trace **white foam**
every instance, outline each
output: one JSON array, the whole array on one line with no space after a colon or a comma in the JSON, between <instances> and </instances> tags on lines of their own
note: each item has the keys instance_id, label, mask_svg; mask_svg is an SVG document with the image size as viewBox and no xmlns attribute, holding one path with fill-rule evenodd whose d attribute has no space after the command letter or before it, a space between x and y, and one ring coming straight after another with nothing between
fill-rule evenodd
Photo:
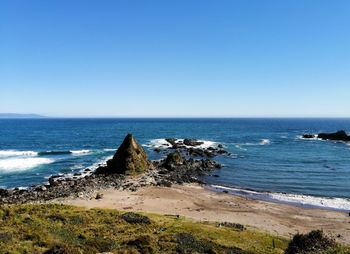
<instances>
[{"instance_id":1,"label":"white foam","mask_svg":"<svg viewBox=\"0 0 350 254\"><path fill-rule=\"evenodd\" d=\"M250 190L235 188L228 187L216 185L211 185L212 188L225 190L229 191L229 193L238 195L243 196L247 196L256 199L271 201L275 201L294 204L307 206L311 206L323 208L342 210L350 210L350 199L346 198L340 198L320 197L298 194L279 193L259 192Z\"/></svg>"},{"instance_id":2,"label":"white foam","mask_svg":"<svg viewBox=\"0 0 350 254\"><path fill-rule=\"evenodd\" d=\"M301 135L299 135L298 134L297 139L306 140L315 140L322 141L322 139L318 138L318 135L314 135L314 137L312 138L305 138Z\"/></svg>"},{"instance_id":3,"label":"white foam","mask_svg":"<svg viewBox=\"0 0 350 254\"><path fill-rule=\"evenodd\" d=\"M102 165L106 165L106 162L114 157L112 156L107 156L103 157L103 158L92 165L91 164L90 169L94 170L98 168L98 167Z\"/></svg>"},{"instance_id":4,"label":"white foam","mask_svg":"<svg viewBox=\"0 0 350 254\"><path fill-rule=\"evenodd\" d=\"M202 142L204 143L198 146L195 147L198 148L196 147L204 149L211 147L212 147L216 148L219 144L217 142L205 140L199 140L197 141Z\"/></svg>"},{"instance_id":5,"label":"white foam","mask_svg":"<svg viewBox=\"0 0 350 254\"><path fill-rule=\"evenodd\" d=\"M245 150L247 149L240 147L243 146L258 146L267 145L271 144L271 141L268 139L261 139L260 142L254 142L256 143L248 142L240 144L236 144L236 148L244 150Z\"/></svg>"},{"instance_id":6,"label":"white foam","mask_svg":"<svg viewBox=\"0 0 350 254\"><path fill-rule=\"evenodd\" d=\"M107 149L102 149L107 152L112 151L116 151L118 149L112 148L105 148Z\"/></svg>"},{"instance_id":7,"label":"white foam","mask_svg":"<svg viewBox=\"0 0 350 254\"><path fill-rule=\"evenodd\" d=\"M47 164L54 162L54 160L47 158L35 158L30 157L26 158L9 158L0 160L0 172L8 172L19 171L23 171L36 167L40 165Z\"/></svg>"},{"instance_id":8,"label":"white foam","mask_svg":"<svg viewBox=\"0 0 350 254\"><path fill-rule=\"evenodd\" d=\"M154 139L149 142L149 143L144 145L144 146L152 148L162 148L160 149L170 148L172 145L164 139Z\"/></svg>"},{"instance_id":9,"label":"white foam","mask_svg":"<svg viewBox=\"0 0 350 254\"><path fill-rule=\"evenodd\" d=\"M25 151L9 150L0 150L0 157L4 157L19 156L35 156L39 153L32 151Z\"/></svg>"},{"instance_id":10,"label":"white foam","mask_svg":"<svg viewBox=\"0 0 350 254\"><path fill-rule=\"evenodd\" d=\"M241 145L235 145L236 148L244 151L248 151L246 150L248 149L241 147Z\"/></svg>"},{"instance_id":11,"label":"white foam","mask_svg":"<svg viewBox=\"0 0 350 254\"><path fill-rule=\"evenodd\" d=\"M154 148L158 148L162 149L171 148L172 146L168 141L167 143L166 139L154 139L149 142L149 143L144 145L144 146ZM193 147L197 148L206 149L210 147L217 147L219 144L217 142L205 140L197 140L195 141L202 142L204 143ZM182 142L185 140L183 139L176 139L176 143ZM194 146L187 146L183 144L186 148L190 148Z\"/></svg>"},{"instance_id":12,"label":"white foam","mask_svg":"<svg viewBox=\"0 0 350 254\"><path fill-rule=\"evenodd\" d=\"M328 208L346 210L350 210L350 199L342 198L337 198L317 197L305 195L289 194L271 193L270 196L274 199L280 201L291 203L295 203L305 205L309 205Z\"/></svg>"},{"instance_id":13,"label":"white foam","mask_svg":"<svg viewBox=\"0 0 350 254\"><path fill-rule=\"evenodd\" d=\"M86 154L92 152L89 150L72 150L71 153L74 154Z\"/></svg>"},{"instance_id":14,"label":"white foam","mask_svg":"<svg viewBox=\"0 0 350 254\"><path fill-rule=\"evenodd\" d=\"M268 139L262 139L259 144L262 145L267 145L271 143L272 142Z\"/></svg>"}]
</instances>

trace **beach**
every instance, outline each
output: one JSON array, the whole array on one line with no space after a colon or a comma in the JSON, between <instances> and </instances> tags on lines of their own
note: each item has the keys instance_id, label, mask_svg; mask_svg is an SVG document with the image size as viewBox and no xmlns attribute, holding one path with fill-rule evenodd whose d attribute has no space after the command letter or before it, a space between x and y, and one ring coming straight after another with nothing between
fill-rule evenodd
<instances>
[{"instance_id":1,"label":"beach","mask_svg":"<svg viewBox=\"0 0 350 254\"><path fill-rule=\"evenodd\" d=\"M107 208L127 211L148 212L165 215L178 215L198 221L223 222L230 222L242 224L248 227L267 232L271 234L290 238L297 233L305 233L312 230L321 229L325 232L333 237L339 242L347 245L350 244L350 217L348 213L344 212L313 208L306 208L298 206L255 200L232 195L226 193L210 191L200 184L183 184L170 187L149 186L141 188L135 191L124 190L120 190L112 188L100 191L102 195L102 199L71 198L58 199L53 202L61 203L88 208Z\"/></svg>"}]
</instances>

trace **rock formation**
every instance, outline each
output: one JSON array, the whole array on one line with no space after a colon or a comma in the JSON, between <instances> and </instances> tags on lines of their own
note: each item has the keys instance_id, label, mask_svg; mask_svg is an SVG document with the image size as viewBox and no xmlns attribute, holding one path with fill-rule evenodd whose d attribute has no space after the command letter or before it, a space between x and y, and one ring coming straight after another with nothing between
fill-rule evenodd
<instances>
[{"instance_id":1,"label":"rock formation","mask_svg":"<svg viewBox=\"0 0 350 254\"><path fill-rule=\"evenodd\" d=\"M196 139L184 139L183 143L188 146L198 146L204 144L204 142L195 140Z\"/></svg>"},{"instance_id":2,"label":"rock formation","mask_svg":"<svg viewBox=\"0 0 350 254\"><path fill-rule=\"evenodd\" d=\"M312 134L303 134L303 138L307 139L311 139L316 138L316 135Z\"/></svg>"},{"instance_id":3,"label":"rock formation","mask_svg":"<svg viewBox=\"0 0 350 254\"><path fill-rule=\"evenodd\" d=\"M322 133L318 134L318 138L325 140L345 141L350 141L350 136L348 136L346 132L342 130L334 133Z\"/></svg>"},{"instance_id":4,"label":"rock formation","mask_svg":"<svg viewBox=\"0 0 350 254\"><path fill-rule=\"evenodd\" d=\"M319 133L318 135L310 134L305 134L304 133L303 138L308 139L316 138L316 137L323 140L329 140L340 141L344 141L349 142L350 140L350 136L343 130L341 130L334 133Z\"/></svg>"},{"instance_id":5,"label":"rock formation","mask_svg":"<svg viewBox=\"0 0 350 254\"><path fill-rule=\"evenodd\" d=\"M177 166L179 166L183 164L184 162L184 160L180 153L177 151L176 151L169 154L168 155L165 160L163 166L168 169L173 169Z\"/></svg>"},{"instance_id":6,"label":"rock formation","mask_svg":"<svg viewBox=\"0 0 350 254\"><path fill-rule=\"evenodd\" d=\"M132 134L128 134L114 156L111 160L107 161L107 166L98 168L96 171L98 173L113 173L129 175L137 175L143 173L148 170L149 170L150 164L146 153L142 147L135 139Z\"/></svg>"}]
</instances>

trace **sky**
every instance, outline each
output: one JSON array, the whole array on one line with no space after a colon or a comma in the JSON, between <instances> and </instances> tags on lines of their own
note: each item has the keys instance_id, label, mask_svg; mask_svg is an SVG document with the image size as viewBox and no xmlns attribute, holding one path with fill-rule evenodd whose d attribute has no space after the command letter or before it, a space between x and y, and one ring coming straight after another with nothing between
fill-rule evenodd
<instances>
[{"instance_id":1,"label":"sky","mask_svg":"<svg viewBox=\"0 0 350 254\"><path fill-rule=\"evenodd\" d=\"M76 117L295 117L350 117L350 1L332 0L282 0L195 0L44 0L0 0L0 112L13 113L36 113L51 116Z\"/></svg>"}]
</instances>

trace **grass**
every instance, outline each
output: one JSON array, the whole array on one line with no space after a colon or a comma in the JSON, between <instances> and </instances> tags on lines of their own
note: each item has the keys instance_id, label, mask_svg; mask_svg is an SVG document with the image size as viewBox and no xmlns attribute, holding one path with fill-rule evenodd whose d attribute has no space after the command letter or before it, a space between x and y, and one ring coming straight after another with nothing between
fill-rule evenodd
<instances>
[{"instance_id":1,"label":"grass","mask_svg":"<svg viewBox=\"0 0 350 254\"><path fill-rule=\"evenodd\" d=\"M288 239L272 236L265 233L249 229L242 231L237 229L225 227L218 227L214 224L194 222L188 219L150 214L144 214L124 213L116 210L102 209L93 209L87 210L82 208L64 205L53 204L41 205L26 205L0 206L0 253L28 253L32 254L39 253L53 254L98 253L106 252L117 253L231 253L244 254L257 253L261 254L268 253L284 253L288 245ZM326 253L348 253L346 249L338 246Z\"/></svg>"}]
</instances>

